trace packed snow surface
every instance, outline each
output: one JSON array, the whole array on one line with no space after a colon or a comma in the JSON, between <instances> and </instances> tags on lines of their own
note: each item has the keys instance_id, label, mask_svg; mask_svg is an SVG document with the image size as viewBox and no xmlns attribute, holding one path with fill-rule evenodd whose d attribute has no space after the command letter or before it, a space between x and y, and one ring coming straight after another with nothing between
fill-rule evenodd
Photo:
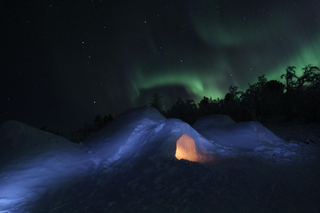
<instances>
[{"instance_id":1,"label":"packed snow surface","mask_svg":"<svg viewBox=\"0 0 320 213\"><path fill-rule=\"evenodd\" d=\"M9 121L2 125L0 131L0 156L0 208L1 210L13 208L18 205L23 205L31 201L38 199L42 196L61 184L71 180L75 177L89 173L93 164L88 158L84 150L80 146L69 141L59 136L51 134L15 121Z\"/></svg>"},{"instance_id":2,"label":"packed snow surface","mask_svg":"<svg viewBox=\"0 0 320 213\"><path fill-rule=\"evenodd\" d=\"M187 168L198 168L199 163L189 164L184 159L197 162L208 163L214 169L223 168L233 162L237 162L239 168L247 168L257 164L261 166L266 162L276 165L286 165L290 162L294 164L318 158L316 154L319 147L309 147L296 141L284 141L258 122L234 122L230 117L223 115L210 116L199 119L192 127L178 119L167 119L152 108L145 107L130 110L122 114L111 124L90 137L81 144L75 144L59 136L48 133L15 121L9 121L1 125L0 132L0 213L9 212L37 212L84 212L106 212L115 207L117 202L109 200L104 202L103 210L96 205L90 205L90 202L100 202L96 199L110 199L112 187L119 186L117 193L122 193L128 199L127 195L131 195L131 191L122 192L122 190L135 188L135 183L139 179L134 168L142 168L142 177L152 177L153 181L146 178L142 184L148 184L144 187L151 187L155 184L157 190L166 191L162 181L170 176L170 184L174 181L171 177L186 170L191 174L200 176ZM178 178L175 193L179 193L191 177L186 174L186 178ZM210 171L199 169L208 172L203 181L209 181ZM154 199L169 199L167 194ZM186 190L184 194L194 194L195 192ZM78 205L70 207L70 202ZM45 202L47 205L40 205L39 202ZM168 173L162 177L162 172ZM119 174L126 175L119 178ZM227 191L229 186L224 185ZM177 147L182 148L179 152ZM140 195L145 196L146 192Z\"/></svg>"},{"instance_id":3,"label":"packed snow surface","mask_svg":"<svg viewBox=\"0 0 320 213\"><path fill-rule=\"evenodd\" d=\"M233 154L237 154L244 151L248 154L257 155L267 158L278 156L273 159L292 160L289 156L297 155L298 148L296 143L289 143L281 139L265 127L260 122L243 122L235 123L229 116L223 115L212 115L199 119L192 127L214 144L228 150L232 150ZM221 149L216 152L225 152Z\"/></svg>"}]
</instances>

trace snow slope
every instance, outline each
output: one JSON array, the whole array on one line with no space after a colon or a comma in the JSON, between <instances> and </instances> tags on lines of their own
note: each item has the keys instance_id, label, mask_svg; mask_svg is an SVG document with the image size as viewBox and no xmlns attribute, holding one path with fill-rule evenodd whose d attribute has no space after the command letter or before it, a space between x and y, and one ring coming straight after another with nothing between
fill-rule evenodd
<instances>
[{"instance_id":1,"label":"snow slope","mask_svg":"<svg viewBox=\"0 0 320 213\"><path fill-rule=\"evenodd\" d=\"M20 208L24 205L30 202L38 199L45 194L54 189L57 185L71 181L75 181L77 177L87 174L93 163L86 157L86 154L80 146L69 141L59 136L37 129L16 121L8 121L1 126L0 131L0 153L1 157L0 172L0 209L3 210L8 208L13 209Z\"/></svg>"},{"instance_id":2,"label":"snow slope","mask_svg":"<svg viewBox=\"0 0 320 213\"><path fill-rule=\"evenodd\" d=\"M213 143L229 150L228 155L235 155L244 153L269 159L280 161L289 161L294 159L298 154L300 149L297 143L286 142L278 137L259 122L243 122L235 123L229 116L223 115L211 115L199 119L192 127Z\"/></svg>"},{"instance_id":3,"label":"snow slope","mask_svg":"<svg viewBox=\"0 0 320 213\"><path fill-rule=\"evenodd\" d=\"M198 175L190 170L190 165L176 159L185 159L202 163L208 162L215 167L220 168L229 167L232 161L232 172L238 166L244 169L253 165L265 165L261 162L279 163L296 162L312 157L307 149L296 143L283 141L258 122L243 122L237 123L225 115L210 116L199 119L192 127L178 119L166 119L159 112L152 108L144 107L127 111L120 115L110 125L91 136L81 144L75 144L61 137L45 132L15 121L6 122L0 128L0 212L25 212L36 204L38 200L48 199L38 212L48 212L49 207L55 209L49 212L81 212L78 206L68 207L75 211L65 208L66 203L61 205L61 199L64 198L70 202L93 209L97 208L85 202L91 197L90 202L98 202L105 197L112 197L112 191L104 192L104 188L122 191L131 187L125 181L139 181L140 177L136 175L135 170L141 167L146 177L152 176L156 180L144 179L141 185L145 182L151 189L155 185L164 184L160 181L169 176L172 184L171 177L175 175L180 164L193 175ZM177 180L180 187L188 187L184 184L195 178L179 176ZM113 176L115 174L129 174L133 177ZM255 177L249 168L247 171L254 182ZM60 191L60 189L65 189L70 192L72 196ZM123 181L110 182L114 177ZM115 203L109 200L107 209ZM116 187L112 189L112 183L117 183ZM184 194L195 194L187 190ZM163 192L166 188L160 188ZM88 198L87 192L91 192ZM161 173L165 173L163 178ZM164 193L162 197L167 197ZM223 187L218 185L214 187Z\"/></svg>"},{"instance_id":4,"label":"snow slope","mask_svg":"<svg viewBox=\"0 0 320 213\"><path fill-rule=\"evenodd\" d=\"M230 117L223 115L214 115L201 118L192 127L178 119L166 119L154 109L146 107L135 109L128 111L121 115L109 126L90 137L84 142L89 148L90 158L98 166L110 169L117 164L134 159L146 158L151 156L174 157L176 152L177 142L182 135L186 142L188 137L193 141L196 152L189 153L197 153L196 159L201 162L210 161L214 158L225 157L233 157L245 154L279 162L286 162L291 161L297 158L304 158L299 154L300 148L298 144L284 141L278 137L260 123L256 122L242 122L236 123Z\"/></svg>"},{"instance_id":5,"label":"snow slope","mask_svg":"<svg viewBox=\"0 0 320 213\"><path fill-rule=\"evenodd\" d=\"M159 114L159 112L152 108L145 107L128 111L117 118L111 125L88 138L84 143L90 147L89 153L91 154L90 158L98 165L108 168L114 163L118 164L127 160L131 161L135 158L143 158L152 156L165 157L175 157L176 143L183 134L187 135L194 139L199 158L205 158L210 157L208 152L214 147L211 143L197 132L189 125L177 119L166 119Z\"/></svg>"},{"instance_id":6,"label":"snow slope","mask_svg":"<svg viewBox=\"0 0 320 213\"><path fill-rule=\"evenodd\" d=\"M192 127L209 139L214 141L214 142L224 146L228 146L246 149L253 149L260 145L266 143L273 144L277 144L284 141L276 136L266 128L257 122L241 122L237 123L232 120L229 116L225 115L212 115L199 119Z\"/></svg>"}]
</instances>

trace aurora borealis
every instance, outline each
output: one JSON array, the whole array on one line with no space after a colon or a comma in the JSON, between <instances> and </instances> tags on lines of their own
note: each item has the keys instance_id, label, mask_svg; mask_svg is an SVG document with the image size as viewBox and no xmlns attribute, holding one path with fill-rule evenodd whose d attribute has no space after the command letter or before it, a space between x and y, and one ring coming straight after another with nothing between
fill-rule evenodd
<instances>
[{"instance_id":1,"label":"aurora borealis","mask_svg":"<svg viewBox=\"0 0 320 213\"><path fill-rule=\"evenodd\" d=\"M79 127L86 121L90 122L97 113L105 114L112 113L116 115L129 108L148 104L151 95L156 91L163 96L168 109L178 96L186 99L193 99L197 102L204 96L215 98L223 98L231 84L235 84L243 91L247 89L248 83L254 83L259 75L266 74L268 80L274 79L279 80L288 65L296 66L298 74L305 65L312 64L319 67L320 43L320 2L316 0L300 1L275 0L269 1L204 0L182 1L148 1L144 0L130 1L83 0L79 1L40 1L32 0L19 3L1 3L2 25L2 41L1 50L5 56L1 58L0 70L1 86L1 122L12 119L39 126L45 124L49 126L65 128Z\"/></svg>"}]
</instances>

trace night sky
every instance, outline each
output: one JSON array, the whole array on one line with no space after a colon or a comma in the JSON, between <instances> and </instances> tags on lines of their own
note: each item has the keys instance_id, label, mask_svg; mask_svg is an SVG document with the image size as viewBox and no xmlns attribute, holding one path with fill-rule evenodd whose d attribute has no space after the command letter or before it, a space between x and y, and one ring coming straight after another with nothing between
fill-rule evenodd
<instances>
[{"instance_id":1,"label":"night sky","mask_svg":"<svg viewBox=\"0 0 320 213\"><path fill-rule=\"evenodd\" d=\"M0 5L1 22L0 101L0 122L13 119L38 127L46 125L55 129L77 129L87 122L92 123L95 115L112 113L114 116L129 108L148 104L153 93L158 92L163 96L167 110L175 102L178 96L198 102L204 96L215 98L223 98L232 83L244 91L248 88L248 83L255 83L259 75L265 74L268 79L280 80L280 75L285 73L286 66L295 65L299 74L303 66L310 64L320 66L320 0L293 1L289 0L212 0L208 1L166 0L137 0L131 1L83 0L73 1L59 0L35 1L3 1Z\"/></svg>"}]
</instances>

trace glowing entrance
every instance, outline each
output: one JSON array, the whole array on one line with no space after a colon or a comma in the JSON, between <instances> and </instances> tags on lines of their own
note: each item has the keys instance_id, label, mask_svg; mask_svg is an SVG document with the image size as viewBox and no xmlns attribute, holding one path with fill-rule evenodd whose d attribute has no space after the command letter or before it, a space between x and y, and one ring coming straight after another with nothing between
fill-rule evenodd
<instances>
[{"instance_id":1,"label":"glowing entrance","mask_svg":"<svg viewBox=\"0 0 320 213\"><path fill-rule=\"evenodd\" d=\"M187 135L183 134L179 139L177 142L176 149L175 157L180 160L181 159L189 160L190 161L199 162L199 158L198 154L196 150L195 142L192 138Z\"/></svg>"}]
</instances>

